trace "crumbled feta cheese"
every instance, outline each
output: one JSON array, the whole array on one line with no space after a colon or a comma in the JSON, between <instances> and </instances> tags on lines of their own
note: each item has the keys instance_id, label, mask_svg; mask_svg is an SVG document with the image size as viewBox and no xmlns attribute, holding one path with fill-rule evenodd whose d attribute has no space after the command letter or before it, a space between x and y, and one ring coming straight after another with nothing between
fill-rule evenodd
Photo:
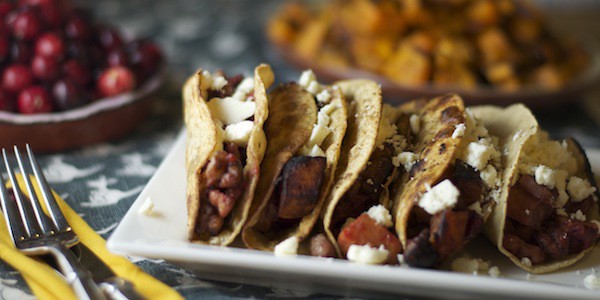
<instances>
[{"instance_id":1,"label":"crumbled feta cheese","mask_svg":"<svg viewBox=\"0 0 600 300\"><path fill-rule=\"evenodd\" d=\"M142 214L146 216L153 216L155 215L154 210L154 204L150 197L147 197L138 210L138 213Z\"/></svg>"},{"instance_id":2,"label":"crumbled feta cheese","mask_svg":"<svg viewBox=\"0 0 600 300\"><path fill-rule=\"evenodd\" d=\"M249 138L254 126L254 121L242 121L238 123L231 124L225 127L224 132L223 140L226 142L230 142L235 144L239 146L247 146Z\"/></svg>"},{"instance_id":3,"label":"crumbled feta cheese","mask_svg":"<svg viewBox=\"0 0 600 300\"><path fill-rule=\"evenodd\" d=\"M390 213L386 207L380 204L378 205L372 206L367 212L370 218L376 221L376 223L383 225L386 227L390 227L393 225L392 221L392 217Z\"/></svg>"},{"instance_id":4,"label":"crumbled feta cheese","mask_svg":"<svg viewBox=\"0 0 600 300\"><path fill-rule=\"evenodd\" d=\"M255 107L256 105L254 101L240 101L237 99L230 97L224 98L214 98L210 100L207 104L210 111L213 117L222 121L224 125L228 125L240 122L246 120L254 115Z\"/></svg>"},{"instance_id":5,"label":"crumbled feta cheese","mask_svg":"<svg viewBox=\"0 0 600 300\"><path fill-rule=\"evenodd\" d=\"M465 157L465 162L477 170L483 170L487 166L489 161L496 158L500 157L500 153L494 148L489 138L482 138L475 142L470 142L466 150Z\"/></svg>"},{"instance_id":6,"label":"crumbled feta cheese","mask_svg":"<svg viewBox=\"0 0 600 300\"><path fill-rule=\"evenodd\" d=\"M316 76L313 72L313 71L309 69L304 71L303 72L299 79L298 84L304 87L308 87L308 85L312 82L317 80Z\"/></svg>"},{"instance_id":7,"label":"crumbled feta cheese","mask_svg":"<svg viewBox=\"0 0 600 300\"><path fill-rule=\"evenodd\" d=\"M498 181L498 174L496 169L493 165L489 164L485 167L485 168L480 171L480 177L488 188L492 188L500 185Z\"/></svg>"},{"instance_id":8,"label":"crumbled feta cheese","mask_svg":"<svg viewBox=\"0 0 600 300\"><path fill-rule=\"evenodd\" d=\"M328 126L324 126L320 124L315 124L310 135L307 145L318 145L320 146L326 138L332 131Z\"/></svg>"},{"instance_id":9,"label":"crumbled feta cheese","mask_svg":"<svg viewBox=\"0 0 600 300\"><path fill-rule=\"evenodd\" d=\"M529 209L525 209L525 213L526 215L530 215L531 211Z\"/></svg>"},{"instance_id":10,"label":"crumbled feta cheese","mask_svg":"<svg viewBox=\"0 0 600 300\"><path fill-rule=\"evenodd\" d=\"M252 77L245 77L238 85L236 88L236 92L239 92L247 94L253 91L254 89L254 78Z\"/></svg>"},{"instance_id":11,"label":"crumbled feta cheese","mask_svg":"<svg viewBox=\"0 0 600 300\"><path fill-rule=\"evenodd\" d=\"M374 185L374 181L370 178L366 180L366 183L370 185Z\"/></svg>"},{"instance_id":12,"label":"crumbled feta cheese","mask_svg":"<svg viewBox=\"0 0 600 300\"><path fill-rule=\"evenodd\" d=\"M491 265L491 262L478 258L460 257L452 261L451 265L451 269L456 272L471 273L474 275L481 273L488 273L492 277L500 277L500 271L498 267Z\"/></svg>"},{"instance_id":13,"label":"crumbled feta cheese","mask_svg":"<svg viewBox=\"0 0 600 300\"><path fill-rule=\"evenodd\" d=\"M329 103L329 100L330 102L332 96L328 89L323 89L321 92L316 95L316 98L318 102L323 103Z\"/></svg>"},{"instance_id":14,"label":"crumbled feta cheese","mask_svg":"<svg viewBox=\"0 0 600 300\"><path fill-rule=\"evenodd\" d=\"M523 265L530 267L532 266L532 264L531 260L527 257L524 257L520 260Z\"/></svg>"},{"instance_id":15,"label":"crumbled feta cheese","mask_svg":"<svg viewBox=\"0 0 600 300\"><path fill-rule=\"evenodd\" d=\"M348 260L359 263L368 264L380 264L384 263L387 259L389 252L382 244L379 248L371 247L367 244L368 245L354 245L354 244L349 247L347 254Z\"/></svg>"},{"instance_id":16,"label":"crumbled feta cheese","mask_svg":"<svg viewBox=\"0 0 600 300\"><path fill-rule=\"evenodd\" d=\"M415 163L419 160L419 156L416 154L412 152L401 152L403 153L398 153L396 156L392 157L392 164L396 167L398 167L402 165L406 171L410 171L410 170L414 164Z\"/></svg>"},{"instance_id":17,"label":"crumbled feta cheese","mask_svg":"<svg viewBox=\"0 0 600 300\"><path fill-rule=\"evenodd\" d=\"M288 238L277 244L274 248L274 255L277 256L296 255L298 250L299 242L298 238L295 236L291 236L293 237Z\"/></svg>"},{"instance_id":18,"label":"crumbled feta cheese","mask_svg":"<svg viewBox=\"0 0 600 300\"><path fill-rule=\"evenodd\" d=\"M417 135L419 133L420 129L420 118L418 115L414 114L410 116L409 121L411 129L411 132L415 135Z\"/></svg>"},{"instance_id":19,"label":"crumbled feta cheese","mask_svg":"<svg viewBox=\"0 0 600 300\"><path fill-rule=\"evenodd\" d=\"M209 89L217 91L222 89L228 83L226 79L222 76L217 75L215 76L211 75L208 71L204 70L202 73L202 77L204 82L206 82L206 85Z\"/></svg>"},{"instance_id":20,"label":"crumbled feta cheese","mask_svg":"<svg viewBox=\"0 0 600 300\"><path fill-rule=\"evenodd\" d=\"M318 157L326 157L326 153L317 145L314 145L310 148L305 145L303 146L302 146L298 152L298 154L303 156Z\"/></svg>"},{"instance_id":21,"label":"crumbled feta cheese","mask_svg":"<svg viewBox=\"0 0 600 300\"><path fill-rule=\"evenodd\" d=\"M588 289L596 290L600 289L600 277L599 277L594 274L588 274L584 279L584 286Z\"/></svg>"},{"instance_id":22,"label":"crumbled feta cheese","mask_svg":"<svg viewBox=\"0 0 600 300\"><path fill-rule=\"evenodd\" d=\"M452 138L458 138L464 136L466 130L466 126L464 123L460 123L455 126L455 130L453 131Z\"/></svg>"},{"instance_id":23,"label":"crumbled feta cheese","mask_svg":"<svg viewBox=\"0 0 600 300\"><path fill-rule=\"evenodd\" d=\"M318 82L316 81L314 81L310 83L309 84L306 88L306 92L307 91L313 95L318 95L320 92L322 88Z\"/></svg>"},{"instance_id":24,"label":"crumbled feta cheese","mask_svg":"<svg viewBox=\"0 0 600 300\"><path fill-rule=\"evenodd\" d=\"M429 189L423 195L418 202L418 205L424 209L428 213L432 215L447 208L453 207L457 202L458 197L460 193L458 189L454 186L450 180L446 179Z\"/></svg>"},{"instance_id":25,"label":"crumbled feta cheese","mask_svg":"<svg viewBox=\"0 0 600 300\"><path fill-rule=\"evenodd\" d=\"M578 220L581 221L586 221L587 219L585 215L581 210L577 210L576 212L571 214L570 217L572 219Z\"/></svg>"},{"instance_id":26,"label":"crumbled feta cheese","mask_svg":"<svg viewBox=\"0 0 600 300\"><path fill-rule=\"evenodd\" d=\"M571 196L571 202L580 202L588 197L597 190L588 181L578 177L572 176L569 180L567 187L568 194Z\"/></svg>"},{"instance_id":27,"label":"crumbled feta cheese","mask_svg":"<svg viewBox=\"0 0 600 300\"><path fill-rule=\"evenodd\" d=\"M534 174L536 182L541 185L544 185L551 189L556 188L558 192L557 204L560 208L567 202L568 196L565 191L566 185L566 179L568 175L568 172L564 170L556 170L548 167L544 165L540 165L535 168Z\"/></svg>"},{"instance_id":28,"label":"crumbled feta cheese","mask_svg":"<svg viewBox=\"0 0 600 300\"><path fill-rule=\"evenodd\" d=\"M473 211L482 216L483 216L483 211L481 205L482 204L478 201L476 201L467 207L468 209Z\"/></svg>"}]
</instances>

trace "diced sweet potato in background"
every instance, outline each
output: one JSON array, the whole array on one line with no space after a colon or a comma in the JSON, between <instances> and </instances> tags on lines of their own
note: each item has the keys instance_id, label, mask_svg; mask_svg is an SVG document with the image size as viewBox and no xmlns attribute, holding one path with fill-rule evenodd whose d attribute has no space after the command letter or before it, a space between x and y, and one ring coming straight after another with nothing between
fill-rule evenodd
<instances>
[{"instance_id":1,"label":"diced sweet potato in background","mask_svg":"<svg viewBox=\"0 0 600 300\"><path fill-rule=\"evenodd\" d=\"M488 65L500 62L511 60L515 57L514 50L507 37L503 31L496 27L487 30L478 35L477 41L478 49L481 56L481 61L483 65Z\"/></svg>"},{"instance_id":2,"label":"diced sweet potato in background","mask_svg":"<svg viewBox=\"0 0 600 300\"><path fill-rule=\"evenodd\" d=\"M557 89L564 85L564 80L558 69L555 65L550 64L546 64L534 70L532 74L531 81L537 86L543 87L547 89Z\"/></svg>"},{"instance_id":3,"label":"diced sweet potato in background","mask_svg":"<svg viewBox=\"0 0 600 300\"><path fill-rule=\"evenodd\" d=\"M391 232L384 226L377 223L367 214L361 214L358 218L343 229L338 236L337 240L344 257L351 245L364 245L368 244L372 247L378 248L382 244L389 251L388 258L386 261L387 264L394 264L398 262L397 255L402 252L402 247L399 240L396 235Z\"/></svg>"},{"instance_id":4,"label":"diced sweet potato in background","mask_svg":"<svg viewBox=\"0 0 600 300\"><path fill-rule=\"evenodd\" d=\"M367 70L371 70L375 71L379 69L382 64L391 56L394 50L395 44L392 39L385 36L360 36L352 39L350 50L352 54L353 60L359 67Z\"/></svg>"},{"instance_id":5,"label":"diced sweet potato in background","mask_svg":"<svg viewBox=\"0 0 600 300\"><path fill-rule=\"evenodd\" d=\"M478 28L476 29L484 28L490 26L498 25L500 18L498 9L495 0L483 0L479 1L476 1L470 4L467 10L467 17L472 28Z\"/></svg>"},{"instance_id":6,"label":"diced sweet potato in background","mask_svg":"<svg viewBox=\"0 0 600 300\"><path fill-rule=\"evenodd\" d=\"M409 45L401 45L400 47L384 65L382 71L387 76L393 81L401 84L412 85L419 85L427 83L431 77L432 67L429 59L426 55Z\"/></svg>"}]
</instances>

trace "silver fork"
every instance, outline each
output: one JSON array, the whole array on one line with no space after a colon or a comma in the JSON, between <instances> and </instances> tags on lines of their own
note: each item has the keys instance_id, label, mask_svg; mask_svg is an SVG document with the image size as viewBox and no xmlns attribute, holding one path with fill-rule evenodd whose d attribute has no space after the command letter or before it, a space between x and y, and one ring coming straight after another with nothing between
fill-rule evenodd
<instances>
[{"instance_id":1,"label":"silver fork","mask_svg":"<svg viewBox=\"0 0 600 300\"><path fill-rule=\"evenodd\" d=\"M25 196L20 189L12 166L8 159L6 150L2 149L5 168L12 186L14 198L12 198L4 184L4 179L0 172L0 199L2 210L14 244L20 251L29 256L49 254L55 258L61 272L76 294L79 299L106 299L102 291L93 280L90 272L82 266L73 252L67 248L79 243L78 238L69 225L57 204L34 156L28 144L27 149L30 164L42 195L43 200L49 212L49 217L44 213L34 190L33 184L29 177L26 167L17 147L13 148L29 197Z\"/></svg>"}]
</instances>

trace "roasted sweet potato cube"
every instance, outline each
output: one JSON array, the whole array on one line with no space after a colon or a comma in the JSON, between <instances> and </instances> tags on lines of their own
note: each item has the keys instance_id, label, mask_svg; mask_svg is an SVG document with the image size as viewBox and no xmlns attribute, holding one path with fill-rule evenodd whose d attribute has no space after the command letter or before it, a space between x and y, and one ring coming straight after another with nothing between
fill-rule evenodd
<instances>
[{"instance_id":1,"label":"roasted sweet potato cube","mask_svg":"<svg viewBox=\"0 0 600 300\"><path fill-rule=\"evenodd\" d=\"M442 260L462 249L466 240L465 238L466 228L469 216L469 211L454 211L450 209L447 209L434 215L431 220L431 235L430 240Z\"/></svg>"},{"instance_id":2,"label":"roasted sweet potato cube","mask_svg":"<svg viewBox=\"0 0 600 300\"><path fill-rule=\"evenodd\" d=\"M383 66L382 72L392 80L397 83L409 85L421 85L426 83L430 79L432 66L430 60L427 55L421 52L410 45L401 45L398 49Z\"/></svg>"},{"instance_id":3,"label":"roasted sweet potato cube","mask_svg":"<svg viewBox=\"0 0 600 300\"><path fill-rule=\"evenodd\" d=\"M283 219L294 219L301 218L311 213L315 206L319 197L327 160L323 157L297 156L290 159L283 168L281 176L280 196L278 212L278 216Z\"/></svg>"},{"instance_id":4,"label":"roasted sweet potato cube","mask_svg":"<svg viewBox=\"0 0 600 300\"><path fill-rule=\"evenodd\" d=\"M527 257L533 264L539 264L546 260L546 256L542 250L537 246L527 243L515 235L505 232L502 243L502 246L514 255L520 259Z\"/></svg>"},{"instance_id":5,"label":"roasted sweet potato cube","mask_svg":"<svg viewBox=\"0 0 600 300\"><path fill-rule=\"evenodd\" d=\"M515 51L505 33L500 28L494 27L483 31L477 38L477 44L482 60L482 65L488 65L500 62L513 60L515 56Z\"/></svg>"},{"instance_id":6,"label":"roasted sweet potato cube","mask_svg":"<svg viewBox=\"0 0 600 300\"><path fill-rule=\"evenodd\" d=\"M540 229L545 221L550 217L553 212L553 208L548 202L538 199L530 194L519 185L515 184L510 190L508 197L507 212L508 217L519 223L536 229Z\"/></svg>"},{"instance_id":7,"label":"roasted sweet potato cube","mask_svg":"<svg viewBox=\"0 0 600 300\"><path fill-rule=\"evenodd\" d=\"M402 247L399 240L396 235L391 232L383 225L377 223L367 214L363 214L343 229L338 236L337 240L344 257L351 245L364 245L368 244L372 247L378 247L382 245L389 251L388 258L385 263L392 264L397 263L397 254L402 253Z\"/></svg>"}]
</instances>

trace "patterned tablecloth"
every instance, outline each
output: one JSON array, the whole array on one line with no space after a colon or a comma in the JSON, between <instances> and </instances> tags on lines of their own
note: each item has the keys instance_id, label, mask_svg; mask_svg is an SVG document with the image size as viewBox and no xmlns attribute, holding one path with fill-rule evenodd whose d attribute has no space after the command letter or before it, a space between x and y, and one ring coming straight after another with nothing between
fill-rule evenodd
<instances>
[{"instance_id":1,"label":"patterned tablecloth","mask_svg":"<svg viewBox=\"0 0 600 300\"><path fill-rule=\"evenodd\" d=\"M138 0L120 1L116 0L94 1L79 1L84 6L92 9L98 19L113 23L138 36L149 36L160 43L168 57L170 65L170 75L156 103L153 115L134 132L122 139L63 153L39 156L51 184L78 213L104 238L108 238L168 152L182 125L179 89L184 79L198 67L213 70L220 68L230 73L249 73L260 61L272 64L279 83L299 77L299 72L289 67L269 49L262 33L263 22L280 1L203 1L185 0L155 1ZM174 288L187 298L283 298L296 297L327 298L338 297L297 290L288 290L205 280L203 276L161 260L130 257L142 269ZM542 123L555 137L576 136L585 147L600 147L599 118L588 113L599 110L597 103L600 98L600 92L589 97L586 105L567 104L555 110L538 112ZM19 274L0 261L0 299L25 299L34 298ZM568 24L575 28L598 31L598 7L594 1L581 1L586 7L587 19L579 18L577 12L561 11L562 21L577 20L582 22ZM551 7L562 7L561 1L552 1Z\"/></svg>"}]
</instances>

